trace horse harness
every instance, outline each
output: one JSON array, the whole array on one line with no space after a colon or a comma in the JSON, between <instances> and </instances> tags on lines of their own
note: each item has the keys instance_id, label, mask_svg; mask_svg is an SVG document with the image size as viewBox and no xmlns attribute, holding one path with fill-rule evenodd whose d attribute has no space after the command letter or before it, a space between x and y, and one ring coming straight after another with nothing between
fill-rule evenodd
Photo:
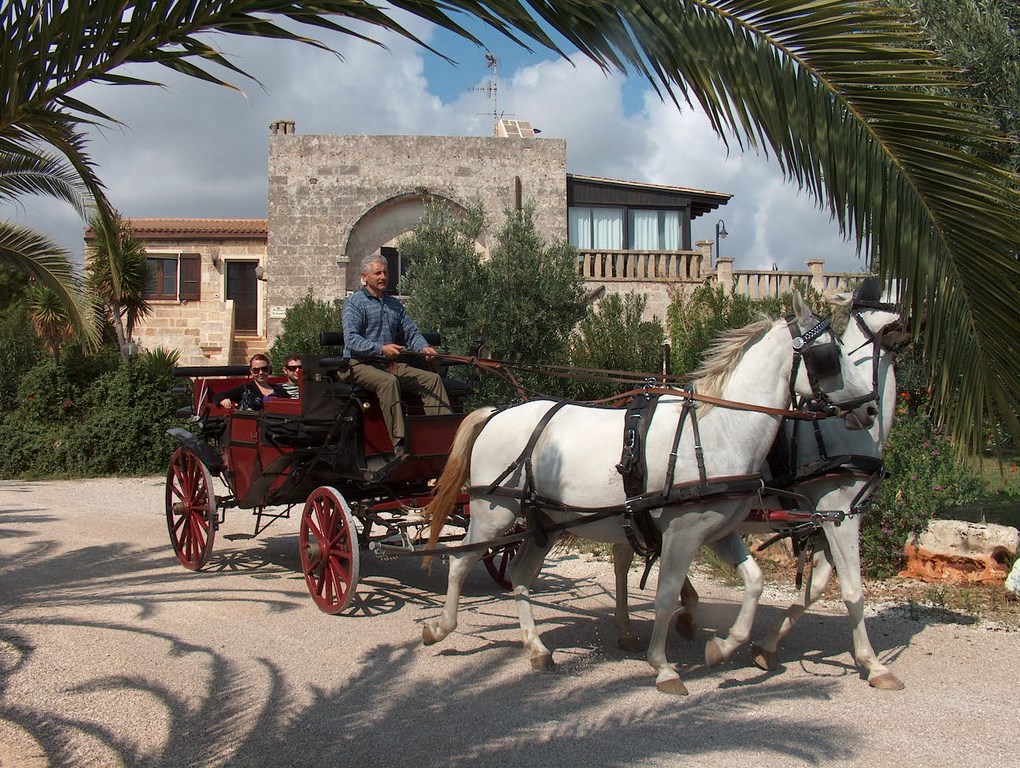
<instances>
[{"instance_id":1,"label":"horse harness","mask_svg":"<svg viewBox=\"0 0 1020 768\"><path fill-rule=\"evenodd\" d=\"M485 486L471 486L467 490L471 496L506 496L517 499L527 523L528 534L533 535L541 548L547 546L549 534L585 525L622 514L625 534L634 550L647 559L642 584L643 588L651 565L661 552L661 532L651 518L650 511L669 505L695 503L707 498L738 497L759 491L764 486L761 473L707 478L694 401L691 397L684 398L668 461L666 474L662 489L650 492L646 490L645 438L660 395L655 392L637 395L625 413L622 456L617 468L622 475L626 498L623 504L603 507L578 507L537 493L532 466L532 454L543 432L557 412L570 401L558 401L540 418L520 455L491 483ZM695 455L699 471L699 480L674 483L677 453L685 424L689 419L695 435ZM584 516L553 524L543 510L574 512ZM523 487L505 486L502 482L523 468Z\"/></svg>"},{"instance_id":2,"label":"horse harness","mask_svg":"<svg viewBox=\"0 0 1020 768\"><path fill-rule=\"evenodd\" d=\"M850 454L829 456L819 421L814 421L811 425L819 458L811 462L801 462L798 457L798 428L792 429L789 444L784 444L781 430L769 453L767 460L772 471L774 487L764 489L775 495L793 497L810 508L808 512L792 515L798 521L761 544L755 550L760 551L785 538L790 538L797 561L796 586L800 588L807 559L811 558L823 522L831 522L838 526L845 518L865 513L878 487L887 474L882 459L874 456ZM893 304L879 301L880 285L874 278L870 278L854 293L851 316L873 348L873 368L872 387L877 396L878 388L878 363L881 350L894 351L900 346L885 339L886 331L900 331L899 320L873 333L859 311L868 308L894 313L898 308ZM866 482L855 496L847 510L815 510L805 496L787 491L791 486L821 478L838 476L864 478ZM801 398L796 403L800 409L811 409L813 404Z\"/></svg>"}]
</instances>

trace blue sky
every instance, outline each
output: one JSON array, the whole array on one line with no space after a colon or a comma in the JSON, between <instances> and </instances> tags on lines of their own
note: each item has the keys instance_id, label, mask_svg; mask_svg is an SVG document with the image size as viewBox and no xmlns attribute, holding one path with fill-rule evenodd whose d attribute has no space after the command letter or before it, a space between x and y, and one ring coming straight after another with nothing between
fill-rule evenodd
<instances>
[{"instance_id":1,"label":"blue sky","mask_svg":"<svg viewBox=\"0 0 1020 768\"><path fill-rule=\"evenodd\" d=\"M275 119L294 119L299 133L489 135L493 102L480 89L492 80L492 70L485 66L485 51L414 19L409 25L421 37L457 61L456 66L403 39L387 39L387 49L342 37L326 39L344 58L300 45L276 41L217 39L239 67L255 75L265 87L233 78L243 93L200 83L151 66L140 72L166 84L165 88L86 86L78 94L124 123L92 131L91 151L114 204L126 217L265 217L268 124ZM528 120L546 136L567 139L569 172L731 193L735 197L715 215L694 221L693 239L713 239L716 222L723 218L730 236L722 242L722 255L735 257L737 269L764 268L805 269L805 258L825 258L827 270L860 270L863 264L826 214L784 180L776 164L756 155L726 148L698 110L661 102L644 80L605 74L584 57L569 62L550 52L531 53L487 30L474 28L498 61L498 101L503 115ZM3 211L4 215L38 227L80 254L82 224L68 208L40 198Z\"/></svg>"}]
</instances>

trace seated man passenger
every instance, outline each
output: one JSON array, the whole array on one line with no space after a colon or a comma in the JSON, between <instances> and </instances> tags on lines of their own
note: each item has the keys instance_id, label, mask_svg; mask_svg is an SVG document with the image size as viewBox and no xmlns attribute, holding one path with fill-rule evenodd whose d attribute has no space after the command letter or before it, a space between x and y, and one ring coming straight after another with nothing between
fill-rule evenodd
<instances>
[{"instance_id":1,"label":"seated man passenger","mask_svg":"<svg viewBox=\"0 0 1020 768\"><path fill-rule=\"evenodd\" d=\"M369 255L360 264L362 287L343 302L342 317L344 344L344 357L350 360L350 367L340 377L375 393L379 399L382 411L397 457L406 453L404 416L400 404L401 390L418 394L423 402L426 414L434 415L451 412L448 395L439 374L396 362L396 358L406 349L398 341L403 340L407 350L430 356L437 353L426 341L400 301L384 292L388 283L387 262L379 255Z\"/></svg>"},{"instance_id":2,"label":"seated man passenger","mask_svg":"<svg viewBox=\"0 0 1020 768\"><path fill-rule=\"evenodd\" d=\"M237 386L223 393L219 404L225 408L235 407L246 410L262 410L265 401L274 397L289 399L290 396L284 388L278 384L270 383L268 379L271 372L270 360L265 355L256 354L249 360L249 369L253 380Z\"/></svg>"},{"instance_id":3,"label":"seated man passenger","mask_svg":"<svg viewBox=\"0 0 1020 768\"><path fill-rule=\"evenodd\" d=\"M284 370L288 380L281 385L287 392L290 397L295 399L299 397L299 380L302 369L302 360L300 355L292 354L287 357L285 363Z\"/></svg>"}]
</instances>

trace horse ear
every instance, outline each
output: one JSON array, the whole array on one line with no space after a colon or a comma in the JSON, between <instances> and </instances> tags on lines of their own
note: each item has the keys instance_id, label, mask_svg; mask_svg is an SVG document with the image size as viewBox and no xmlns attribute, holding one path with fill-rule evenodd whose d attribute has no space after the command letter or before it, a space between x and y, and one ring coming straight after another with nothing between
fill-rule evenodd
<instances>
[{"instance_id":1,"label":"horse ear","mask_svg":"<svg viewBox=\"0 0 1020 768\"><path fill-rule=\"evenodd\" d=\"M850 305L854 298L854 294L849 292L840 292L832 295L828 300L831 304L837 307L846 307Z\"/></svg>"},{"instance_id":2,"label":"horse ear","mask_svg":"<svg viewBox=\"0 0 1020 768\"><path fill-rule=\"evenodd\" d=\"M805 327L809 325L812 319L813 315L811 310L799 291L793 291L793 308L797 321L800 326Z\"/></svg>"}]
</instances>

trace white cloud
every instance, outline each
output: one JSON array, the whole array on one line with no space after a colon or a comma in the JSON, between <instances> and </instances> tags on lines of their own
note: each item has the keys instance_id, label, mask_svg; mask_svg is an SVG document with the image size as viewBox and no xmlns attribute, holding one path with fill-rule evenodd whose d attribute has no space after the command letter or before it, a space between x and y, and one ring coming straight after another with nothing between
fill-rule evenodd
<instances>
[{"instance_id":1,"label":"white cloud","mask_svg":"<svg viewBox=\"0 0 1020 768\"><path fill-rule=\"evenodd\" d=\"M331 41L344 58L301 45L261 40L229 41L234 63L260 78L266 89L244 82L245 95L150 67L134 71L165 82L167 88L87 86L80 95L126 125L94 132L91 150L114 205L128 217L245 217L266 215L268 125L275 119L295 119L299 133L342 133L486 135L492 126L485 95L469 89L485 87L484 76L471 83L467 66L434 65L427 69L423 50L404 39L388 39L388 49L341 37ZM694 223L694 239L713 239L716 220L725 219L730 236L723 243L723 254L737 257L737 268L770 267L803 269L806 257L826 257L828 269L859 269L852 247L842 241L834 224L791 184L783 182L777 164L734 147L729 153L699 112L661 102L642 82L606 75L590 61L534 60L512 71L500 71L499 100L502 113L531 121L545 136L567 139L569 169L573 172L733 193L731 203ZM25 200L26 215L13 208L4 213L29 222L80 252L81 226L72 213L48 201ZM417 23L414 30L427 39L431 31ZM438 93L458 94L445 103Z\"/></svg>"}]
</instances>

